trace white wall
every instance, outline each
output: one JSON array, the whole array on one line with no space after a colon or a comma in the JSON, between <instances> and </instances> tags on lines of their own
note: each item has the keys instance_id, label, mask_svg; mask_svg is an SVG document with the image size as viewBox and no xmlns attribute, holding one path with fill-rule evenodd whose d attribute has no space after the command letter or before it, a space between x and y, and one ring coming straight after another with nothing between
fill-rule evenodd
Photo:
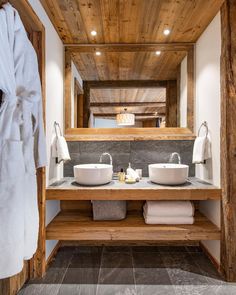
<instances>
[{"instance_id":1,"label":"white wall","mask_svg":"<svg viewBox=\"0 0 236 295\"><path fill-rule=\"evenodd\" d=\"M180 70L180 101L179 105L180 111L180 127L187 127L187 56L182 60Z\"/></svg>"},{"instance_id":2,"label":"white wall","mask_svg":"<svg viewBox=\"0 0 236 295\"><path fill-rule=\"evenodd\" d=\"M220 186L220 65L221 43L221 35L220 12L203 33L196 44L196 103L195 108L196 112L195 117L195 125L196 133L202 121L208 121L209 131L212 143L212 160L208 160L206 165L196 165L196 176L212 183L217 186ZM202 201L200 204L200 210L212 220L216 224L220 226L220 201ZM220 245L219 241L209 241L204 243L214 257L219 261L220 259Z\"/></svg>"},{"instance_id":3,"label":"white wall","mask_svg":"<svg viewBox=\"0 0 236 295\"><path fill-rule=\"evenodd\" d=\"M71 66L71 73L72 77L71 82L71 115L72 113L71 120L71 124L72 128L75 127L74 124L74 120L73 116L74 112L74 88L75 86L74 79L78 79L77 80L80 85L82 89L83 87L83 81L74 63L72 61Z\"/></svg>"},{"instance_id":4,"label":"white wall","mask_svg":"<svg viewBox=\"0 0 236 295\"><path fill-rule=\"evenodd\" d=\"M64 50L63 45L55 30L41 4L39 0L28 0L44 25L46 32L46 135L47 149L48 165L46 168L46 185L63 176L63 164L58 165L50 158L52 138L55 134L53 126L53 122L56 121L60 124L63 130L64 123L63 114L63 95L64 57ZM46 225L50 222L60 210L60 203L57 201L47 201L46 206ZM46 241L46 257L49 256L57 241Z\"/></svg>"}]
</instances>

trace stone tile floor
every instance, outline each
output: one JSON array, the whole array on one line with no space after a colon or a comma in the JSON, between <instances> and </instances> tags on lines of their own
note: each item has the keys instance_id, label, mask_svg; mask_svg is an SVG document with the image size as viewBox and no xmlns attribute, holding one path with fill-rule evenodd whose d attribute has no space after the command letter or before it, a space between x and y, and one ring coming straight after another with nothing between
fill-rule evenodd
<instances>
[{"instance_id":1,"label":"stone tile floor","mask_svg":"<svg viewBox=\"0 0 236 295\"><path fill-rule=\"evenodd\" d=\"M158 294L169 295L195 295L199 294L208 295L216 294L221 295L236 295L236 284L231 284L224 282L204 253L198 247L166 246L158 246L154 247L64 247L60 249L55 259L51 264L44 278L30 281L24 287L17 295L154 295Z\"/></svg>"}]
</instances>

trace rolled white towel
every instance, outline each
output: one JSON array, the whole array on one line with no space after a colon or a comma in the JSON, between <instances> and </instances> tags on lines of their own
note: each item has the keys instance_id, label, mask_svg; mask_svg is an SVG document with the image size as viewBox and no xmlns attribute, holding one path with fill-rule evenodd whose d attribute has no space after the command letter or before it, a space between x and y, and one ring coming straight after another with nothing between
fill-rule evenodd
<instances>
[{"instance_id":1,"label":"rolled white towel","mask_svg":"<svg viewBox=\"0 0 236 295\"><path fill-rule=\"evenodd\" d=\"M194 211L195 211L193 203L190 201L146 201L145 205L144 206L144 211L147 216L166 217L190 217L194 216Z\"/></svg>"},{"instance_id":2,"label":"rolled white towel","mask_svg":"<svg viewBox=\"0 0 236 295\"><path fill-rule=\"evenodd\" d=\"M200 136L195 139L193 151L193 155L192 162L195 164L199 164L204 163L204 161L210 158L211 158L211 144L209 136Z\"/></svg>"},{"instance_id":3,"label":"rolled white towel","mask_svg":"<svg viewBox=\"0 0 236 295\"><path fill-rule=\"evenodd\" d=\"M194 217L192 216L188 216L174 217L176 216L170 217L165 217L149 216L144 214L145 223L148 224L169 224L173 225L182 224L193 224L194 222Z\"/></svg>"}]
</instances>

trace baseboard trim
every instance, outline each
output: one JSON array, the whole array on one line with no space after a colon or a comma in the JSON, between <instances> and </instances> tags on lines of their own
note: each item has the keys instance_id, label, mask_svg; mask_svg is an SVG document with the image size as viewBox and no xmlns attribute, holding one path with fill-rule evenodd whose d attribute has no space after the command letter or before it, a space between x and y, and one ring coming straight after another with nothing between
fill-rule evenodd
<instances>
[{"instance_id":1,"label":"baseboard trim","mask_svg":"<svg viewBox=\"0 0 236 295\"><path fill-rule=\"evenodd\" d=\"M50 254L46 261L46 270L53 259L56 255L58 251L61 246L61 242L59 240L56 245Z\"/></svg>"}]
</instances>

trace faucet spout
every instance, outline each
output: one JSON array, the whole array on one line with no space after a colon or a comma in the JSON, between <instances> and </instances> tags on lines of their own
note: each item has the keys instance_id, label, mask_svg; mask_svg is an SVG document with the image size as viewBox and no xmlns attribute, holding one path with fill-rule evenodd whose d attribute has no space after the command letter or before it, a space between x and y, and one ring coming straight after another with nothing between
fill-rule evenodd
<instances>
[{"instance_id":1,"label":"faucet spout","mask_svg":"<svg viewBox=\"0 0 236 295\"><path fill-rule=\"evenodd\" d=\"M99 162L102 163L102 160L104 156L108 156L110 160L110 165L114 164L113 163L112 160L112 156L108 153L107 152L103 153L100 157Z\"/></svg>"},{"instance_id":2,"label":"faucet spout","mask_svg":"<svg viewBox=\"0 0 236 295\"><path fill-rule=\"evenodd\" d=\"M181 158L179 153L175 152L171 154L169 160L169 162L173 162L174 157L177 157L178 161L178 164L181 164Z\"/></svg>"}]
</instances>

